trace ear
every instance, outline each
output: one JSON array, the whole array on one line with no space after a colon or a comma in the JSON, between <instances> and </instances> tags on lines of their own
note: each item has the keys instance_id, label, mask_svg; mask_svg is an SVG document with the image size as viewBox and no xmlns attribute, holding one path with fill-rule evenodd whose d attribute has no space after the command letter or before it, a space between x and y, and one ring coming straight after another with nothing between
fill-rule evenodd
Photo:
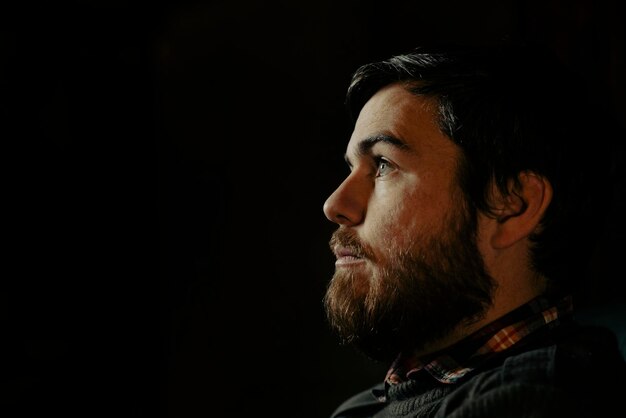
<instances>
[{"instance_id":1,"label":"ear","mask_svg":"<svg viewBox=\"0 0 626 418\"><path fill-rule=\"evenodd\" d=\"M491 237L491 245L495 248L502 249L510 246L521 240L525 239L539 228L541 220L552 199L553 191L551 184L546 178L529 171L519 173L518 178L519 182L518 186L511 182L509 195L505 197L495 192L496 208L496 224Z\"/></svg>"}]
</instances>

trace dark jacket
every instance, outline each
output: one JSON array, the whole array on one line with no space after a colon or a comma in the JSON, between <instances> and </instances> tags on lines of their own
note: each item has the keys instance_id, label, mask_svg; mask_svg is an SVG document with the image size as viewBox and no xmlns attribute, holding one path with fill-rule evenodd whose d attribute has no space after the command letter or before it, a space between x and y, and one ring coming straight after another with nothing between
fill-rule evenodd
<instances>
[{"instance_id":1,"label":"dark jacket","mask_svg":"<svg viewBox=\"0 0 626 418\"><path fill-rule=\"evenodd\" d=\"M501 355L452 384L441 383L425 372L408 381L387 387L381 384L362 392L347 400L332 414L331 418L382 417L465 417L488 418L519 417L538 418L542 417L587 418L616 416L614 411L624 411L623 403L626 399L626 362L620 351L615 334L607 328L592 326L583 326L574 322L561 326L559 330L540 337L530 344L521 345Z\"/></svg>"}]
</instances>

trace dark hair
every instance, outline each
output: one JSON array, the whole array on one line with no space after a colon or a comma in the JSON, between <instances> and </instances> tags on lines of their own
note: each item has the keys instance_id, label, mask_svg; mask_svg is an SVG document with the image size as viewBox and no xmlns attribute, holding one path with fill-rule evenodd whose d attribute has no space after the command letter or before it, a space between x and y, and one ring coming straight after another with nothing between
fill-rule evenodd
<instances>
[{"instance_id":1,"label":"dark hair","mask_svg":"<svg viewBox=\"0 0 626 418\"><path fill-rule=\"evenodd\" d=\"M517 184L520 172L530 171L548 179L554 190L553 199L543 218L541 231L533 235L532 262L535 270L549 278L554 290L573 291L588 267L595 241L604 226L601 216L605 211L610 195L611 174L607 148L602 142L607 136L602 121L595 116L588 100L588 83L571 72L546 50L535 46L521 45L494 45L485 47L419 48L406 54L361 66L354 74L347 93L346 103L353 120L370 96L384 86L396 82L404 84L409 92L437 99L439 122L442 132L463 149L464 160L460 162L458 176L466 199L474 209L491 215L489 191L494 183L503 194L511 193L510 183Z\"/></svg>"}]
</instances>

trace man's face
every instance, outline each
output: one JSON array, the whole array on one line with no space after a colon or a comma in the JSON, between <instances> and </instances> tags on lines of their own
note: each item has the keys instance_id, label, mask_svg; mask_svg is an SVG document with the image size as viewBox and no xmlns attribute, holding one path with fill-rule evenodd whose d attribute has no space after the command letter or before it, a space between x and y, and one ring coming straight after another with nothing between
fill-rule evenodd
<instances>
[{"instance_id":1,"label":"man's face","mask_svg":"<svg viewBox=\"0 0 626 418\"><path fill-rule=\"evenodd\" d=\"M461 157L461 149L440 131L437 124L435 103L430 99L415 96L396 84L381 89L363 106L345 153L351 172L325 203L324 212L329 219L339 225L329 244L337 258L335 272L325 298L328 317L333 327L346 342L353 343L373 359L389 360L401 351L422 349L435 341L445 338L455 327L480 316L490 303L493 284L485 270L476 243L476 226L474 213L468 209L456 180L457 165Z\"/></svg>"}]
</instances>

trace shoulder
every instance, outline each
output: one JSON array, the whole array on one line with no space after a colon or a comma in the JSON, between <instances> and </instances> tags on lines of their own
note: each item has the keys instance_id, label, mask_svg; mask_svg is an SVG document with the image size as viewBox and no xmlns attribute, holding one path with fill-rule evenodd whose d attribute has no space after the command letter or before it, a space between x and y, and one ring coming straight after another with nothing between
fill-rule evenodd
<instances>
[{"instance_id":1,"label":"shoulder","mask_svg":"<svg viewBox=\"0 0 626 418\"><path fill-rule=\"evenodd\" d=\"M597 327L577 327L554 344L534 349L508 357L500 365L474 375L461 385L445 399L438 413L438 417L490 416L527 417L583 417L602 416L601 411L611 411L611 403L619 399L619 394L625 395L626 362L620 353L615 335L608 329Z\"/></svg>"},{"instance_id":2,"label":"shoulder","mask_svg":"<svg viewBox=\"0 0 626 418\"><path fill-rule=\"evenodd\" d=\"M330 418L355 417L366 417L371 416L386 405L378 399L384 392L384 384L380 383L354 395L346 400L332 413Z\"/></svg>"},{"instance_id":3,"label":"shoulder","mask_svg":"<svg viewBox=\"0 0 626 418\"><path fill-rule=\"evenodd\" d=\"M606 328L587 326L575 326L553 343L508 356L502 361L476 372L461 383L443 399L435 416L452 418L475 417L488 418L492 417L523 418L592 418L598 416L612 416L611 412L626 393L626 362L622 356L615 334ZM359 393L344 401L332 414L331 418L354 418L371 417L386 406L376 395L382 395L384 389L382 383Z\"/></svg>"}]
</instances>

